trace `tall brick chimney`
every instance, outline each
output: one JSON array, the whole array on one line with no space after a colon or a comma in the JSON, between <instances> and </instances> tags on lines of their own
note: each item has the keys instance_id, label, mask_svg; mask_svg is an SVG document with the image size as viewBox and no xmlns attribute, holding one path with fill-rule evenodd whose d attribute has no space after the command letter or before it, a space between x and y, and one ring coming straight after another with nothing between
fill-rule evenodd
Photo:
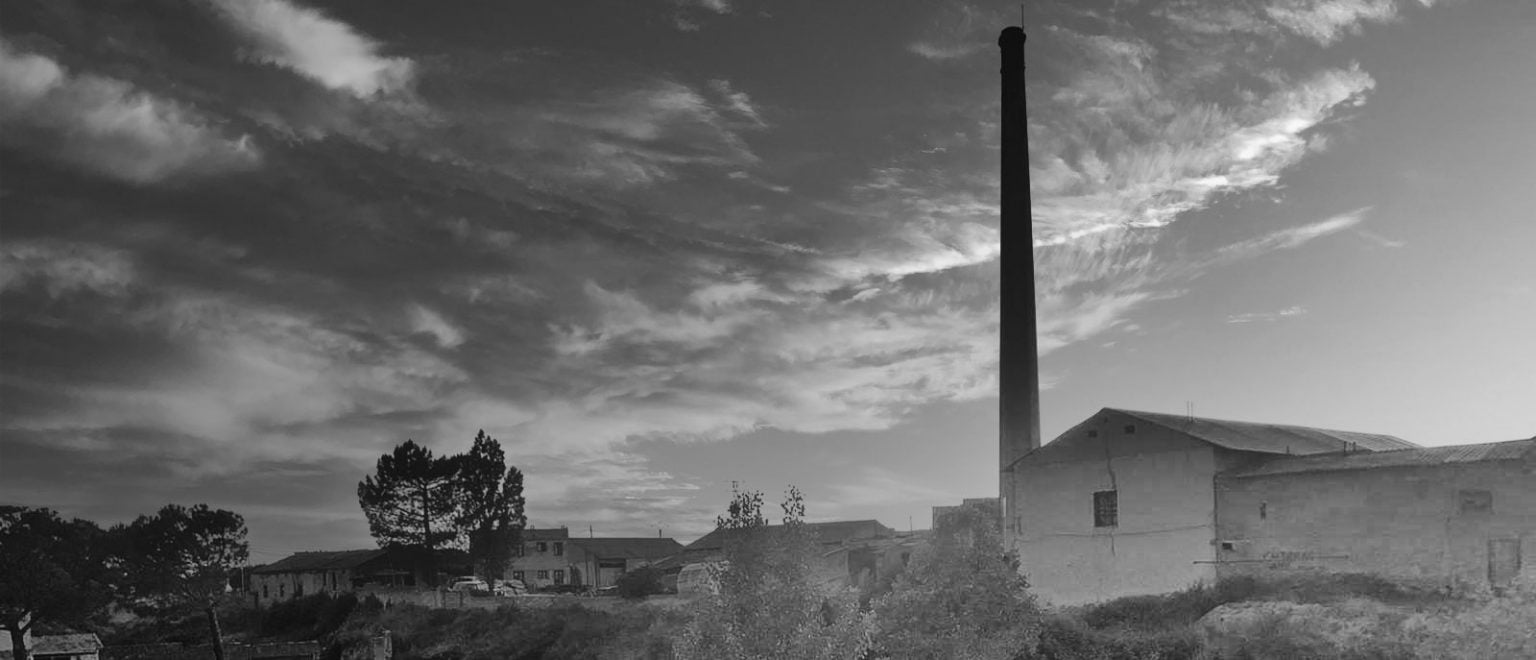
<instances>
[{"instance_id":1,"label":"tall brick chimney","mask_svg":"<svg viewBox=\"0 0 1536 660\"><path fill-rule=\"evenodd\" d=\"M1019 457L1041 445L1033 247L1024 74L1025 32L1019 27L1006 27L997 40L1001 51L1001 219L1001 300L999 377L1000 385L1000 482L1006 547L1012 549L1019 530L1019 516L1014 494L1012 467Z\"/></svg>"}]
</instances>

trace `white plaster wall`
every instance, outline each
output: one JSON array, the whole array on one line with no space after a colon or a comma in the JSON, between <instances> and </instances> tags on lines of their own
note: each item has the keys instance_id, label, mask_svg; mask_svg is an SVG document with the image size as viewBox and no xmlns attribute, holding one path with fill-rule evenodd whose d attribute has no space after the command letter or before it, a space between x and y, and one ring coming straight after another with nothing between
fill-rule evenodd
<instances>
[{"instance_id":1,"label":"white plaster wall","mask_svg":"<svg viewBox=\"0 0 1536 660\"><path fill-rule=\"evenodd\" d=\"M1522 574L1536 580L1536 470L1520 461L1283 475L1238 479L1224 478L1219 481L1218 536L1233 548L1219 551L1223 573L1268 573L1304 571L1372 573L1428 586L1478 590L1487 589L1489 539L1520 539ZM1494 496L1491 513L1461 513L1458 492L1463 489L1489 490Z\"/></svg>"},{"instance_id":2,"label":"white plaster wall","mask_svg":"<svg viewBox=\"0 0 1536 660\"><path fill-rule=\"evenodd\" d=\"M1038 596L1059 606L1093 602L1124 596L1171 592L1215 579L1213 539L1215 534L1213 477L1218 468L1216 451L1208 444L1110 412L1061 436L1054 451L1043 450L1022 461L1015 470L1016 536L1023 571ZM1112 489L1118 490L1118 525L1112 529L1093 527L1093 492ZM1126 424L1136 424L1135 434L1124 433ZM1097 438L1087 437L1089 429L1100 432Z\"/></svg>"}]
</instances>

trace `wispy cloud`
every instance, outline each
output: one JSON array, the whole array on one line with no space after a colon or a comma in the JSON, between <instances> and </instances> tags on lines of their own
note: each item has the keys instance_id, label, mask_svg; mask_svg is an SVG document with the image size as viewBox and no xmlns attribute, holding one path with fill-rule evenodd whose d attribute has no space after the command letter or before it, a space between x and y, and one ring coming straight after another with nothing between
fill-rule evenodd
<instances>
[{"instance_id":1,"label":"wispy cloud","mask_svg":"<svg viewBox=\"0 0 1536 660\"><path fill-rule=\"evenodd\" d=\"M1303 306L1293 306L1270 312L1254 312L1228 315L1225 322L1231 324L1264 323L1305 315L1309 311Z\"/></svg>"},{"instance_id":2,"label":"wispy cloud","mask_svg":"<svg viewBox=\"0 0 1536 660\"><path fill-rule=\"evenodd\" d=\"M260 154L247 137L228 139L201 114L177 102L143 91L122 80L90 74L72 75L53 58L40 54L19 52L8 42L0 38L0 125L6 127L1 140L83 170L134 183L149 184L179 177L193 177L252 168L260 163Z\"/></svg>"},{"instance_id":3,"label":"wispy cloud","mask_svg":"<svg viewBox=\"0 0 1536 660\"><path fill-rule=\"evenodd\" d=\"M285 67L326 87L364 98L408 89L415 77L415 63L408 58L382 56L379 43L358 33L350 26L327 16L320 11L283 0L209 0L217 15L249 40L247 55L252 59Z\"/></svg>"},{"instance_id":4,"label":"wispy cloud","mask_svg":"<svg viewBox=\"0 0 1536 660\"><path fill-rule=\"evenodd\" d=\"M1277 250L1294 249L1311 241L1354 227L1362 222L1373 207L1362 207L1315 222L1304 225L1279 230L1251 239L1225 246L1216 253L1217 263L1243 259Z\"/></svg>"}]
</instances>

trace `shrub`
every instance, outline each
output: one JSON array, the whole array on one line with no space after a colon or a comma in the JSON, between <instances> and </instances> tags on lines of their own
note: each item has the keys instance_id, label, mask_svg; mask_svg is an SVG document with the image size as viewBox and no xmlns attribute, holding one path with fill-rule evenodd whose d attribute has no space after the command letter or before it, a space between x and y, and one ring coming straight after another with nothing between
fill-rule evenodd
<instances>
[{"instance_id":1,"label":"shrub","mask_svg":"<svg viewBox=\"0 0 1536 660\"><path fill-rule=\"evenodd\" d=\"M659 570L650 566L644 566L634 570L626 572L619 577L615 585L620 596L627 599L642 599L650 595L665 593L663 582L663 573Z\"/></svg>"},{"instance_id":2,"label":"shrub","mask_svg":"<svg viewBox=\"0 0 1536 660\"><path fill-rule=\"evenodd\" d=\"M761 493L735 491L727 516L717 518L717 527L725 530L724 560L710 569L719 592L697 599L688 610L688 618L673 646L674 657L684 660L696 658L771 659L784 658L862 658L869 652L873 630L872 615L859 611L854 593L845 589L825 587L817 583L818 555L814 536L803 526L804 506L800 492L791 486L783 504L783 527L769 528L761 512Z\"/></svg>"},{"instance_id":3,"label":"shrub","mask_svg":"<svg viewBox=\"0 0 1536 660\"><path fill-rule=\"evenodd\" d=\"M984 511L962 509L944 519L928 546L917 551L904 572L896 578L889 593L874 600L881 648L893 658L996 658L1007 660L1034 649L1040 633L1042 615L1013 559L1004 555L1000 532Z\"/></svg>"}]
</instances>

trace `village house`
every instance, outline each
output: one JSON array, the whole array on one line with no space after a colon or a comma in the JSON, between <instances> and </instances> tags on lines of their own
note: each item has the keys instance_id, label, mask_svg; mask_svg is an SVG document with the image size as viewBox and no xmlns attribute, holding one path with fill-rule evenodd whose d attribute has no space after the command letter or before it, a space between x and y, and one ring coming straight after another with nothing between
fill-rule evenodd
<instances>
[{"instance_id":1,"label":"village house","mask_svg":"<svg viewBox=\"0 0 1536 660\"><path fill-rule=\"evenodd\" d=\"M371 588L394 587L411 587L428 582L420 572L418 556L407 549L373 549L363 550L300 552L273 563L252 569L248 587L261 604L287 600L317 593L334 593ZM450 574L467 570L467 558L461 551L438 551L437 568Z\"/></svg>"},{"instance_id":2,"label":"village house","mask_svg":"<svg viewBox=\"0 0 1536 660\"><path fill-rule=\"evenodd\" d=\"M1536 564L1536 440L1426 449L1392 436L1283 425L1239 422L1105 408L1044 446L1017 452L1017 458L1003 464L1006 501L1005 537L1037 594L1056 604L1071 605L1131 595L1166 593L1233 574L1281 574L1299 571L1368 573L1448 589L1498 590Z\"/></svg>"},{"instance_id":3,"label":"village house","mask_svg":"<svg viewBox=\"0 0 1536 660\"><path fill-rule=\"evenodd\" d=\"M571 538L567 528L523 530L520 546L514 548L512 561L505 574L511 579L518 580L533 589L564 585L601 588L613 585L621 574L678 553L683 547L673 539L659 537L609 538Z\"/></svg>"}]
</instances>

